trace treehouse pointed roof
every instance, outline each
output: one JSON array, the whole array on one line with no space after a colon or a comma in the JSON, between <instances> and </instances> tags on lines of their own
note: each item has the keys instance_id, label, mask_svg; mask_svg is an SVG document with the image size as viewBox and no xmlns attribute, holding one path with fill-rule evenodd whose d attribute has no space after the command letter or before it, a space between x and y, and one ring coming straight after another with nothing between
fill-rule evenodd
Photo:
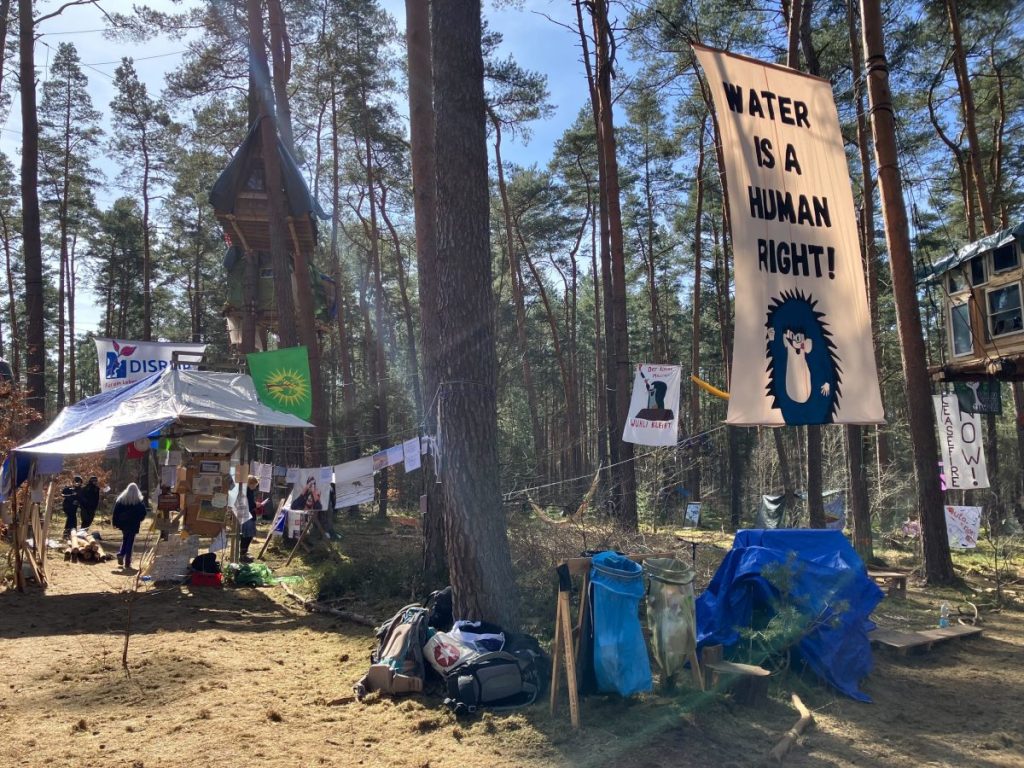
<instances>
[{"instance_id":1,"label":"treehouse pointed roof","mask_svg":"<svg viewBox=\"0 0 1024 768\"><path fill-rule=\"evenodd\" d=\"M209 199L218 219L233 242L237 242L246 250L269 250L269 203L267 197L267 182L262 154L261 132L265 121L256 120L237 151L210 190ZM316 238L316 218L329 218L311 193L296 162L279 137L275 136L282 177L279 183L284 193L287 220L294 247L306 253L312 253Z\"/></svg>"}]
</instances>

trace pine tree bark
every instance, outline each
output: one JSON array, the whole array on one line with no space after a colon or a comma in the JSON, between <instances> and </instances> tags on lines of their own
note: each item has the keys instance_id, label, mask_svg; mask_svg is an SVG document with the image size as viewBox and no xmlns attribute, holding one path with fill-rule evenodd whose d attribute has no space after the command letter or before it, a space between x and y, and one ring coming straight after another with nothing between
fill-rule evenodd
<instances>
[{"instance_id":1,"label":"pine tree bark","mask_svg":"<svg viewBox=\"0 0 1024 768\"><path fill-rule=\"evenodd\" d=\"M857 16L855 12L855 0L848 0L847 8L851 55L851 72L854 85L854 95L857 119L857 143L861 168L862 204L860 220L863 243L862 249L867 287L873 346L877 371L882 372L882 358L880 340L879 307L879 293L881 264L876 243L876 233L874 213L874 202L875 184L870 155L870 128L864 104L865 97L861 66L862 49L857 26ZM874 426L876 468L879 481L890 462L890 453L888 435L883 425Z\"/></svg>"},{"instance_id":2,"label":"pine tree bark","mask_svg":"<svg viewBox=\"0 0 1024 768\"><path fill-rule=\"evenodd\" d=\"M895 139L895 117L889 83L882 19L879 0L861 0L861 9L865 60L872 119L872 128L887 240L907 394L911 443L913 447L918 512L921 520L926 580L935 583L948 583L955 580L946 529L942 498L937 474L938 452L934 427L930 383L928 378L925 347L915 286L909 232Z\"/></svg>"},{"instance_id":3,"label":"pine tree bark","mask_svg":"<svg viewBox=\"0 0 1024 768\"><path fill-rule=\"evenodd\" d=\"M434 272L436 261L436 177L435 166L432 55L429 0L405 0L408 55L410 138L420 316L420 327L425 403L424 426L428 435L437 435L437 401L440 379L440 363L437 346L427 340L438 336L440 325L438 310L438 275ZM435 457L427 454L422 469L428 511L423 522L424 534L423 560L425 580L445 581L446 561L444 541L444 499L436 475Z\"/></svg>"},{"instance_id":4,"label":"pine tree bark","mask_svg":"<svg viewBox=\"0 0 1024 768\"><path fill-rule=\"evenodd\" d=\"M260 0L247 0L251 65L256 73L262 156L264 167L265 186L268 200L271 261L274 276L278 339L281 348L298 346L298 335L296 326L292 268L290 262L284 197L281 184L282 174L277 142L277 132L273 98L270 87L270 75L267 59Z\"/></svg>"},{"instance_id":5,"label":"pine tree bark","mask_svg":"<svg viewBox=\"0 0 1024 768\"><path fill-rule=\"evenodd\" d=\"M517 625L517 594L499 487L497 444L497 360L495 351L489 217L489 195L483 74L481 7L479 0L432 0L432 13L437 199L436 262L439 335L427 340L434 347L443 377L438 393L438 430L442 465L440 470L445 498L445 539L448 567L455 593L456 615L494 621L509 628Z\"/></svg>"},{"instance_id":6,"label":"pine tree bark","mask_svg":"<svg viewBox=\"0 0 1024 768\"><path fill-rule=\"evenodd\" d=\"M976 185L978 202L981 211L986 235L992 234L995 230L995 219L990 198L975 118L976 111L960 26L957 0L945 0L953 43L953 63L961 98L962 114L969 144L971 172Z\"/></svg>"},{"instance_id":7,"label":"pine tree bark","mask_svg":"<svg viewBox=\"0 0 1024 768\"><path fill-rule=\"evenodd\" d=\"M611 288L610 302L613 321L614 348L609 351L614 363L615 415L610 436L613 443L618 445L618 461L615 467L616 489L616 524L625 530L634 531L638 527L635 471L633 445L622 440L617 428L628 420L633 369L629 359L624 242L620 204L620 191L612 106L611 80L614 64L613 44L606 0L595 0L592 11L594 24L596 89L598 100L598 149L604 160L605 175L600 182L606 199L610 250Z\"/></svg>"},{"instance_id":8,"label":"pine tree bark","mask_svg":"<svg viewBox=\"0 0 1024 768\"><path fill-rule=\"evenodd\" d=\"M38 414L39 419L27 425L27 436L31 437L40 432L45 424L45 374L46 352L45 340L42 253L38 188L38 138L39 132L36 102L36 86L34 62L34 39L35 27L31 2L20 2L19 7L19 50L20 100L22 123L21 176L23 257L26 313L26 405Z\"/></svg>"},{"instance_id":9,"label":"pine tree bark","mask_svg":"<svg viewBox=\"0 0 1024 768\"><path fill-rule=\"evenodd\" d=\"M706 112L701 123L698 144L698 161L696 171L696 192L693 253L694 257L694 264L691 325L692 329L690 356L690 370L692 375L700 377L701 352L700 347L701 335L703 244L703 217L705 186L704 180L706 157L704 142L708 117ZM690 381L690 435L698 435L701 430L701 412L700 389ZM699 451L694 453L688 486L693 501L700 501L702 491L701 460Z\"/></svg>"}]
</instances>

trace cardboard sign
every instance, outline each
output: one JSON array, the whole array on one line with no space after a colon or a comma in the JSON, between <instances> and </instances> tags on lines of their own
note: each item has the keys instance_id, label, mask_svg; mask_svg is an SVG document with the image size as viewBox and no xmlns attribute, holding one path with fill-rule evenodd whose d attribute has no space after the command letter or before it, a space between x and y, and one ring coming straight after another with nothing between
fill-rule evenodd
<instances>
[{"instance_id":1,"label":"cardboard sign","mask_svg":"<svg viewBox=\"0 0 1024 768\"><path fill-rule=\"evenodd\" d=\"M173 493L162 494L157 495L157 509L161 511L176 511L180 509L180 495Z\"/></svg>"}]
</instances>

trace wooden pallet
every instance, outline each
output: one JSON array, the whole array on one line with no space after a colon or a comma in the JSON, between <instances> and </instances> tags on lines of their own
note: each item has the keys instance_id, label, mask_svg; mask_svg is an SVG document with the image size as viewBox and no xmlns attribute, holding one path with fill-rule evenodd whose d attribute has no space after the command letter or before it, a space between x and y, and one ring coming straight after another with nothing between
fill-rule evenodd
<instances>
[{"instance_id":1,"label":"wooden pallet","mask_svg":"<svg viewBox=\"0 0 1024 768\"><path fill-rule=\"evenodd\" d=\"M952 627L920 631L906 631L878 629L870 634L871 642L891 649L901 656L905 656L912 649L930 650L933 645L954 639L970 637L982 634L982 628L964 625L957 625Z\"/></svg>"},{"instance_id":2,"label":"wooden pallet","mask_svg":"<svg viewBox=\"0 0 1024 768\"><path fill-rule=\"evenodd\" d=\"M867 575L882 586L886 586L888 597L895 597L906 598L907 584L907 574L896 571L877 571L869 570Z\"/></svg>"}]
</instances>

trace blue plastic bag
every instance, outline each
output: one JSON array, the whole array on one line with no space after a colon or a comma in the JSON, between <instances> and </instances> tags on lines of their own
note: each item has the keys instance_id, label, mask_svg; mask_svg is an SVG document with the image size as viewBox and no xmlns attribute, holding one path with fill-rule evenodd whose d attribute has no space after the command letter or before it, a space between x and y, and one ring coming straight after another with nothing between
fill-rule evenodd
<instances>
[{"instance_id":1,"label":"blue plastic bag","mask_svg":"<svg viewBox=\"0 0 1024 768\"><path fill-rule=\"evenodd\" d=\"M590 575L594 641L593 645L594 669L598 690L609 693L616 692L623 696L652 690L652 675L647 651L638 615L639 600L645 595L641 566L627 558L613 552L603 552L593 557Z\"/></svg>"}]
</instances>

